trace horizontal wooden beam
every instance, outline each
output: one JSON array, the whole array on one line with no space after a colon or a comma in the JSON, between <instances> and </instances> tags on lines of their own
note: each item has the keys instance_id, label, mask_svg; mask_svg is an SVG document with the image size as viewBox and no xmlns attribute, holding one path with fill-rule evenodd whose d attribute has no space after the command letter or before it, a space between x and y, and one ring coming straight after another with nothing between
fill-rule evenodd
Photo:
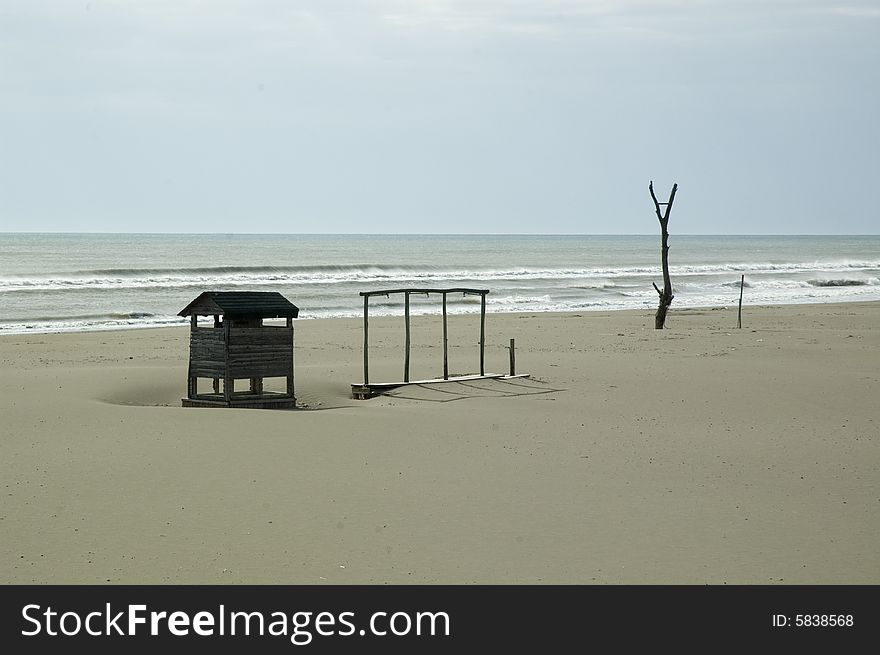
<instances>
[{"instance_id":1,"label":"horizontal wooden beam","mask_svg":"<svg viewBox=\"0 0 880 655\"><path fill-rule=\"evenodd\" d=\"M468 375L452 377L445 379L441 378L408 382L375 383L365 384L351 384L352 398L362 400L366 400L381 394L387 391L406 386L449 382L458 382L495 379L500 380L505 380L517 378L528 378L531 374L504 375L506 374L487 374L485 375Z\"/></svg>"},{"instance_id":2,"label":"horizontal wooden beam","mask_svg":"<svg viewBox=\"0 0 880 655\"><path fill-rule=\"evenodd\" d=\"M407 382L381 382L364 385L353 384L352 386L366 386L378 388L388 388L402 386L440 383L445 382L456 382L473 381L483 379L501 379L525 377L530 377L530 374L526 374L510 375L501 373L495 374L490 373L482 375L477 374L457 376L451 376L446 379L442 378L426 379Z\"/></svg>"},{"instance_id":3,"label":"horizontal wooden beam","mask_svg":"<svg viewBox=\"0 0 880 655\"><path fill-rule=\"evenodd\" d=\"M372 291L360 292L359 296L367 297L379 295L385 295L406 293L425 294L438 294L461 293L468 295L479 295L484 296L488 294L489 290L485 289L463 288L406 288L399 289Z\"/></svg>"}]
</instances>

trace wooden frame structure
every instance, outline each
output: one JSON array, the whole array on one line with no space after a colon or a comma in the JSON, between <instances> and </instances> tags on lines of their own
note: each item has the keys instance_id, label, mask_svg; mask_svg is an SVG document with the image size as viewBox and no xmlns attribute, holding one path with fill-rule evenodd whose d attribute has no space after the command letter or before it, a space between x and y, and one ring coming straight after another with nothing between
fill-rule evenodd
<instances>
[{"instance_id":1,"label":"wooden frame structure","mask_svg":"<svg viewBox=\"0 0 880 655\"><path fill-rule=\"evenodd\" d=\"M187 395L182 401L183 407L293 408L295 404L293 362L294 320L298 315L299 309L278 292L204 292L179 312L179 316L189 316L191 324ZM266 377L286 377L286 392L264 391L263 382ZM198 393L198 378L212 379L212 391L205 393ZM213 316L213 327L198 325L198 316ZM235 391L234 384L239 379L249 380L248 390ZM263 325L263 319L285 318L285 325Z\"/></svg>"},{"instance_id":2,"label":"wooden frame structure","mask_svg":"<svg viewBox=\"0 0 880 655\"><path fill-rule=\"evenodd\" d=\"M367 399L385 390L409 384L420 384L447 381L458 381L505 377L504 374L485 374L485 337L486 297L489 293L488 289L457 288L410 288L360 292L364 303L363 326L364 337L363 354L363 384L352 384L352 397L358 399ZM369 376L369 299L374 296L388 296L392 294L404 294L405 343L403 381L395 382L371 383ZM412 294L425 295L437 294L442 296L443 377L429 380L410 381L410 298ZM479 374L450 377L448 369L447 295L459 293L467 295L479 295L481 300L480 327Z\"/></svg>"}]
</instances>

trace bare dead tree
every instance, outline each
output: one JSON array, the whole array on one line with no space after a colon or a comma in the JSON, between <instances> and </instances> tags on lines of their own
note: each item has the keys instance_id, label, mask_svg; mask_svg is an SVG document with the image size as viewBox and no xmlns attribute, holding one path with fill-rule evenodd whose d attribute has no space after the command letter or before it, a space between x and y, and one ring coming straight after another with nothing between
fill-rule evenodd
<instances>
[{"instance_id":1,"label":"bare dead tree","mask_svg":"<svg viewBox=\"0 0 880 655\"><path fill-rule=\"evenodd\" d=\"M668 222L677 189L677 183L673 185L668 201L664 204L658 201L653 189L652 180L649 184L649 189L661 228L661 255L663 279L664 286L662 290L657 287L656 283L652 283L659 296L659 305L655 317L655 329L664 329L667 311L674 297L669 273L668 260ZM661 206L665 206L665 211L661 213Z\"/></svg>"}]
</instances>

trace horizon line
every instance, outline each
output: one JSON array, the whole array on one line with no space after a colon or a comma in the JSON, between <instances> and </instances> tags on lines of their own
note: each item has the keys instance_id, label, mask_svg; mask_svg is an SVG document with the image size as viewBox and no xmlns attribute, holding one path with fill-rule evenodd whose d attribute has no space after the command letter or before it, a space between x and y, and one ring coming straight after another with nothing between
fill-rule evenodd
<instances>
[{"instance_id":1,"label":"horizon line","mask_svg":"<svg viewBox=\"0 0 880 655\"><path fill-rule=\"evenodd\" d=\"M633 233L596 232L590 233L540 233L518 232L474 233L394 232L230 232L219 231L213 232L157 232L117 231L38 231L0 230L0 235L119 235L142 236L357 236L361 237L388 236L441 237L445 236L460 237L500 237L513 236L536 237L558 237L609 236L613 237L644 236L657 236L657 232ZM759 237L878 237L880 233L676 233L672 232L669 236L704 237L728 237L732 236Z\"/></svg>"}]
</instances>

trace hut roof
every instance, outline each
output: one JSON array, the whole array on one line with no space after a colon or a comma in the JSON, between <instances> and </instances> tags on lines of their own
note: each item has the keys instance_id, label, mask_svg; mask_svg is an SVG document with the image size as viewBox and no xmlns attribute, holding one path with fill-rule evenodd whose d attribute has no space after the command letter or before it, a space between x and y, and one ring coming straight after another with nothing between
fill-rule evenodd
<instances>
[{"instance_id":1,"label":"hut roof","mask_svg":"<svg viewBox=\"0 0 880 655\"><path fill-rule=\"evenodd\" d=\"M224 314L231 317L250 318L294 318L298 316L299 309L278 292L218 292L208 291L201 294L177 314L181 316L189 316L193 314L206 315Z\"/></svg>"}]
</instances>

